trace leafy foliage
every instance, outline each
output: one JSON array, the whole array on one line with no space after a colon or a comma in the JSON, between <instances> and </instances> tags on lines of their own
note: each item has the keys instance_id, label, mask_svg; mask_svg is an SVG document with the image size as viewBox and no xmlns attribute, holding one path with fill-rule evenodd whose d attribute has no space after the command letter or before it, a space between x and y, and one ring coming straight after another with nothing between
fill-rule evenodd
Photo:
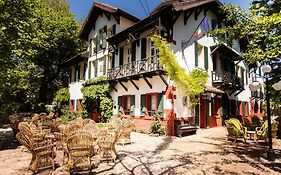
<instances>
[{"instance_id":1,"label":"leafy foliage","mask_svg":"<svg viewBox=\"0 0 281 175\"><path fill-rule=\"evenodd\" d=\"M83 93L82 105L83 107L83 112L87 117L91 114L93 110L91 105L93 101L97 102L99 105L101 118L103 122L104 122L109 119L109 118L112 114L113 105L113 101L110 95L111 90L106 77L99 77L95 79L88 80L82 85L84 86L81 90Z\"/></svg>"},{"instance_id":2,"label":"leafy foliage","mask_svg":"<svg viewBox=\"0 0 281 175\"><path fill-rule=\"evenodd\" d=\"M273 69L270 75L272 77L269 81L270 88L269 91L271 98L272 104L280 105L281 98L280 91L275 91L271 86L276 83L280 80L281 62L280 60L281 52L281 0L255 0L251 2L250 10L250 14L243 11L238 7L233 5L229 5L222 7L222 11L226 14L226 18L225 23L229 24L223 27L212 32L213 35L221 38L225 42L231 45L234 40L238 40L240 39L247 38L248 42L249 42L246 49L243 53L243 57L250 63L255 63L256 61L265 62L269 63ZM227 38L223 37L227 33Z\"/></svg>"},{"instance_id":3,"label":"leafy foliage","mask_svg":"<svg viewBox=\"0 0 281 175\"><path fill-rule=\"evenodd\" d=\"M57 103L57 107L59 111L59 112L63 112L61 110L66 108L67 109L68 109L68 105L70 97L70 94L68 88L63 88L57 91L55 96L55 100Z\"/></svg>"},{"instance_id":4,"label":"leafy foliage","mask_svg":"<svg viewBox=\"0 0 281 175\"><path fill-rule=\"evenodd\" d=\"M253 63L256 61L267 61L276 59L280 58L281 48L281 29L280 25L281 21L280 5L280 1L276 0L257 0L252 2L250 9L250 14L242 10L237 6L233 5L229 5L222 7L222 11L226 14L226 18L225 23L230 24L223 27L214 31L213 34L219 37L231 46L233 41L238 39L247 38L249 41L247 49L243 54L244 58L251 63ZM223 37L227 32L227 38Z\"/></svg>"},{"instance_id":5,"label":"leafy foliage","mask_svg":"<svg viewBox=\"0 0 281 175\"><path fill-rule=\"evenodd\" d=\"M50 102L53 98L56 91L60 87L66 82L67 78L64 68L64 61L77 54L80 50L84 48L84 44L78 39L79 25L75 22L73 14L69 11L69 5L66 1L58 0L0 0L0 112L8 114L14 112L30 111L37 112L43 109L45 104Z\"/></svg>"},{"instance_id":6,"label":"leafy foliage","mask_svg":"<svg viewBox=\"0 0 281 175\"><path fill-rule=\"evenodd\" d=\"M185 71L178 63L176 60L175 56L170 50L169 45L166 40L166 39L158 35L153 35L152 39L156 48L157 48L159 52L159 56L160 64L161 66L165 66L166 71L168 72L168 76L174 81L176 85L183 89L186 94L190 97L190 101L191 103L190 108L193 109L194 107L198 102L198 100L194 97L199 94L203 92L208 79L208 75L207 73L197 69L195 69L188 75Z\"/></svg>"},{"instance_id":7,"label":"leafy foliage","mask_svg":"<svg viewBox=\"0 0 281 175\"><path fill-rule=\"evenodd\" d=\"M153 121L150 128L150 133L154 136L158 136L165 135L165 127L163 127L161 123L160 116L158 113L154 113L152 117L153 117Z\"/></svg>"}]
</instances>

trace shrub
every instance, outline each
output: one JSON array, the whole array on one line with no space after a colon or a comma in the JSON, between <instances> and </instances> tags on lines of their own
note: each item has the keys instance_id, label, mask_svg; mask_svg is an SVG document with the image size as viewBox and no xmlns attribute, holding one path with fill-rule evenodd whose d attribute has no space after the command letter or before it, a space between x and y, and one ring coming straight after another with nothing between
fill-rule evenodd
<instances>
[{"instance_id":1,"label":"shrub","mask_svg":"<svg viewBox=\"0 0 281 175\"><path fill-rule=\"evenodd\" d=\"M158 136L165 135L165 129L162 125L161 123L160 116L158 113L154 113L152 117L153 117L153 121L151 126L150 129L150 134L153 136Z\"/></svg>"}]
</instances>

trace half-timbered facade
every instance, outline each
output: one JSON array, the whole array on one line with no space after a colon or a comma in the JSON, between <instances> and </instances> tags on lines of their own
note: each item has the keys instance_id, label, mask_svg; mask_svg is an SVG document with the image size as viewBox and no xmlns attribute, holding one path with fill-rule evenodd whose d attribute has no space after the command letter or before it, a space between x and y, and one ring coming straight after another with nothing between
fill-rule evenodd
<instances>
[{"instance_id":1,"label":"half-timbered facade","mask_svg":"<svg viewBox=\"0 0 281 175\"><path fill-rule=\"evenodd\" d=\"M216 0L198 0L194 1L168 0L159 4L148 17L140 21L124 12L115 9L103 4L95 3L80 33L80 37L88 41L88 56L84 75L85 79L92 79L102 75L106 75L113 89L111 93L114 103L113 115L120 115L124 117L132 117L139 128L147 129L152 121L152 116L156 111L162 116L163 124L167 127L168 135L174 135L174 123L178 120L188 120L201 128L222 126L223 120L232 115L247 117L254 115L262 116L261 101L262 90L256 94L251 94L248 85L256 80L252 73L257 69L248 66L242 56L245 41L235 41L231 47L225 44L218 45L218 39L204 34L208 31L226 24L221 23L223 15L219 13L220 2ZM175 85L167 75L165 68L160 66L158 58L158 53L150 37L155 33L166 38L170 45L170 49L174 53L179 64L183 67L187 74L196 68L208 73L209 77L204 92L198 96L199 104L193 109L188 109L189 97L185 95L181 89ZM258 111L253 108L258 103ZM127 20L122 20L125 16ZM79 98L83 98L81 93Z\"/></svg>"}]
</instances>

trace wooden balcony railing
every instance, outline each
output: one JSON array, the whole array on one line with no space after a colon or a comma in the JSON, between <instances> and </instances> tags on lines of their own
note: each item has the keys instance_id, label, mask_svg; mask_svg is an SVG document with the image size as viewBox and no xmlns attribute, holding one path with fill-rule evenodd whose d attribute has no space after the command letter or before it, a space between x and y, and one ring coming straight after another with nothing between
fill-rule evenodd
<instances>
[{"instance_id":1,"label":"wooden balcony railing","mask_svg":"<svg viewBox=\"0 0 281 175\"><path fill-rule=\"evenodd\" d=\"M113 68L108 70L108 79L111 80L123 78L131 76L138 75L155 71L160 70L164 71L164 68L160 66L159 61L157 58L157 56L146 59L144 59L131 62L127 64L116 67Z\"/></svg>"},{"instance_id":2,"label":"wooden balcony railing","mask_svg":"<svg viewBox=\"0 0 281 175\"><path fill-rule=\"evenodd\" d=\"M217 84L232 85L234 87L244 87L244 83L241 78L236 76L236 75L231 74L230 72L222 71L212 71L212 82L213 84Z\"/></svg>"}]
</instances>

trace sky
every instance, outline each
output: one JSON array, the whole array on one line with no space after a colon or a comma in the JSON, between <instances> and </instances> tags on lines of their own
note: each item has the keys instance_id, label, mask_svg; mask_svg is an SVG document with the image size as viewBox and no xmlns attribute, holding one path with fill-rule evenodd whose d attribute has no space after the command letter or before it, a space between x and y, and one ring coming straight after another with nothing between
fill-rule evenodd
<instances>
[{"instance_id":1,"label":"sky","mask_svg":"<svg viewBox=\"0 0 281 175\"><path fill-rule=\"evenodd\" d=\"M162 0L98 0L96 1L111 5L112 6L117 7L127 12L128 12L141 19L148 17L146 13L148 13L152 11L161 1ZM94 1L95 0L69 0L71 10L75 15L76 20L78 21L82 20L86 18ZM223 3L230 3L238 5L243 9L247 9L249 8L249 4L251 0L219 0ZM149 12L144 13L146 12L144 10L145 7L146 11L150 10L149 11ZM143 8L141 4L141 1L144 7L144 8ZM148 10L147 10L147 6L148 6Z\"/></svg>"}]
</instances>

